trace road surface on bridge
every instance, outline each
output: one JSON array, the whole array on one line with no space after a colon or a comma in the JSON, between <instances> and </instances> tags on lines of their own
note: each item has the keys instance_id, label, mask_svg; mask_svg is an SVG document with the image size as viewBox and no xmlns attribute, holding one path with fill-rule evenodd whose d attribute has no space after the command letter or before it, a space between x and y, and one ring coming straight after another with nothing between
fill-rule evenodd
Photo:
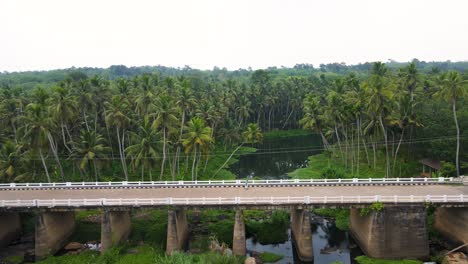
<instances>
[{"instance_id":1,"label":"road surface on bridge","mask_svg":"<svg viewBox=\"0 0 468 264\"><path fill-rule=\"evenodd\" d=\"M190 188L120 188L98 189L54 189L32 190L8 190L0 191L0 200L25 200L68 199L137 199L160 198L216 198L220 197L224 198L241 197L290 197L310 196L314 197L349 196L373 196L377 195L384 196L406 196L413 195L415 196L468 195L468 186L460 185L388 185L359 185L355 186L316 186L250 187L246 189L242 187L218 188L202 188L198 187Z\"/></svg>"}]
</instances>

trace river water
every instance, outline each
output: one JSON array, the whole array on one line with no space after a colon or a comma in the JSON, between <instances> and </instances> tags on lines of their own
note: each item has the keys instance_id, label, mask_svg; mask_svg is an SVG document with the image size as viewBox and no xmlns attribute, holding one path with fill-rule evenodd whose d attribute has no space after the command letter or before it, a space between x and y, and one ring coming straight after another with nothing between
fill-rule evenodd
<instances>
[{"instance_id":1,"label":"river water","mask_svg":"<svg viewBox=\"0 0 468 264\"><path fill-rule=\"evenodd\" d=\"M265 179L284 178L288 178L287 173L299 168L306 167L308 163L308 156L320 153L322 147L319 135L308 135L304 136L299 136L265 139L262 144L258 144L253 147L257 148L257 152L240 156L239 162L230 168L240 179L249 176L259 177ZM314 264L329 264L336 261L343 264L347 264L354 263L353 259L359 251L347 232L344 232L335 227L334 220L321 217L311 213L312 242L314 253ZM271 252L283 255L285 257L277 263L286 264L292 263L297 264L302 263L297 258L291 238L290 230L288 230L289 238L286 242L279 244L271 244L263 245L255 242L253 238L247 239L247 248L248 252L254 251L259 252Z\"/></svg>"},{"instance_id":2,"label":"river water","mask_svg":"<svg viewBox=\"0 0 468 264\"><path fill-rule=\"evenodd\" d=\"M257 152L240 156L239 162L231 166L230 170L234 172L239 178L244 178L248 176L253 176L266 179L279 178L288 178L287 173L293 171L298 168L306 167L308 162L308 156L320 153L322 146L321 141L318 135L312 135L274 138L267 138L260 144L253 146L257 148Z\"/></svg>"}]
</instances>

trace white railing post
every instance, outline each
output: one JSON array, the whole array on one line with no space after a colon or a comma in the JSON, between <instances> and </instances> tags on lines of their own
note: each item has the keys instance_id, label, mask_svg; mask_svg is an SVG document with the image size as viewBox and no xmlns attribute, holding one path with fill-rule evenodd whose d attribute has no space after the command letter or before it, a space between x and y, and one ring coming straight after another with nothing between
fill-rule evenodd
<instances>
[{"instance_id":1,"label":"white railing post","mask_svg":"<svg viewBox=\"0 0 468 264\"><path fill-rule=\"evenodd\" d=\"M462 202L463 204L464 200L464 195L462 194L460 194L460 202Z\"/></svg>"},{"instance_id":2,"label":"white railing post","mask_svg":"<svg viewBox=\"0 0 468 264\"><path fill-rule=\"evenodd\" d=\"M340 201L343 205L344 201L344 197L342 195L340 198Z\"/></svg>"},{"instance_id":3,"label":"white railing post","mask_svg":"<svg viewBox=\"0 0 468 264\"><path fill-rule=\"evenodd\" d=\"M447 195L444 195L443 198L443 200L446 204L447 200Z\"/></svg>"},{"instance_id":4,"label":"white railing post","mask_svg":"<svg viewBox=\"0 0 468 264\"><path fill-rule=\"evenodd\" d=\"M394 195L394 203L397 204L398 202L398 196L396 195Z\"/></svg>"},{"instance_id":5,"label":"white railing post","mask_svg":"<svg viewBox=\"0 0 468 264\"><path fill-rule=\"evenodd\" d=\"M431 200L431 196L430 195L426 195L426 202L430 202Z\"/></svg>"},{"instance_id":6,"label":"white railing post","mask_svg":"<svg viewBox=\"0 0 468 264\"><path fill-rule=\"evenodd\" d=\"M410 202L413 203L414 201L414 195L410 195Z\"/></svg>"},{"instance_id":7,"label":"white railing post","mask_svg":"<svg viewBox=\"0 0 468 264\"><path fill-rule=\"evenodd\" d=\"M324 196L324 204L328 203L327 202L327 196Z\"/></svg>"},{"instance_id":8,"label":"white railing post","mask_svg":"<svg viewBox=\"0 0 468 264\"><path fill-rule=\"evenodd\" d=\"M358 199L358 203L361 203L361 196L359 194Z\"/></svg>"}]
</instances>

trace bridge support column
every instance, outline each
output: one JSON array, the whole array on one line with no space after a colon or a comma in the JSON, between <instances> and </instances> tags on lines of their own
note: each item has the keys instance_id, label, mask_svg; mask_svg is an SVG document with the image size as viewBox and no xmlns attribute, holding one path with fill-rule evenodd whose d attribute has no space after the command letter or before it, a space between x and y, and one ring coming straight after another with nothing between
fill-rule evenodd
<instances>
[{"instance_id":1,"label":"bridge support column","mask_svg":"<svg viewBox=\"0 0 468 264\"><path fill-rule=\"evenodd\" d=\"M166 252L167 255L171 255L173 251L178 251L183 250L188 238L188 226L186 214L184 210L180 209L181 210L170 210L168 213L167 239Z\"/></svg>"},{"instance_id":2,"label":"bridge support column","mask_svg":"<svg viewBox=\"0 0 468 264\"><path fill-rule=\"evenodd\" d=\"M454 246L459 246L468 243L468 208L445 208L441 207L436 209L434 220L434 226L444 237L448 238L449 241L454 243ZM462 249L466 252L468 252L468 245Z\"/></svg>"},{"instance_id":3,"label":"bridge support column","mask_svg":"<svg viewBox=\"0 0 468 264\"><path fill-rule=\"evenodd\" d=\"M307 210L299 209L293 209L291 212L291 228L296 249L298 256L301 261L308 262L312 262L313 260L312 232L311 231L310 215Z\"/></svg>"},{"instance_id":4,"label":"bridge support column","mask_svg":"<svg viewBox=\"0 0 468 264\"><path fill-rule=\"evenodd\" d=\"M245 224L242 210L236 209L233 236L233 254L238 255L245 256L246 254L246 245L245 228Z\"/></svg>"},{"instance_id":5,"label":"bridge support column","mask_svg":"<svg viewBox=\"0 0 468 264\"><path fill-rule=\"evenodd\" d=\"M429 255L429 247L427 230L426 225L426 211L424 207L420 206L415 207L407 206L395 207L385 207L381 212L373 212L361 217L359 209L352 208L350 213L351 233L365 254L374 258L394 259L411 258L422 258Z\"/></svg>"},{"instance_id":6,"label":"bridge support column","mask_svg":"<svg viewBox=\"0 0 468 264\"><path fill-rule=\"evenodd\" d=\"M113 246L118 245L122 240L127 240L130 234L131 230L131 219L129 211L104 211L102 216L101 233L101 252L104 252Z\"/></svg>"},{"instance_id":7,"label":"bridge support column","mask_svg":"<svg viewBox=\"0 0 468 264\"><path fill-rule=\"evenodd\" d=\"M35 252L36 260L39 260L54 254L64 246L68 242L68 238L72 235L75 227L75 217L74 212L46 212L44 213L40 213L37 218L35 234Z\"/></svg>"},{"instance_id":8,"label":"bridge support column","mask_svg":"<svg viewBox=\"0 0 468 264\"><path fill-rule=\"evenodd\" d=\"M1 212L0 215L0 248L7 246L8 246L11 241L15 239L20 237L21 233L21 224L20 217L19 213L13 212Z\"/></svg>"}]
</instances>

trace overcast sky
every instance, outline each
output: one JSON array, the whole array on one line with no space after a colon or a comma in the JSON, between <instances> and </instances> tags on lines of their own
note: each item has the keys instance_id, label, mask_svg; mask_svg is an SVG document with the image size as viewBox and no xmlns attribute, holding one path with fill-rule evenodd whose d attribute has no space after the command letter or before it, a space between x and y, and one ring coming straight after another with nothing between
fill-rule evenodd
<instances>
[{"instance_id":1,"label":"overcast sky","mask_svg":"<svg viewBox=\"0 0 468 264\"><path fill-rule=\"evenodd\" d=\"M271 66L292 66L297 63L310 63L317 66L321 63L342 62L353 64L361 62L392 59L400 61L408 61L415 57L421 60L468 60L468 0L230 0L127 0L0 0L0 71L13 71L36 70L86 66L105 67L115 64L124 64L128 66L152 65L181 66L188 65L194 68L210 69L216 66L234 69L251 67L255 69Z\"/></svg>"}]
</instances>

